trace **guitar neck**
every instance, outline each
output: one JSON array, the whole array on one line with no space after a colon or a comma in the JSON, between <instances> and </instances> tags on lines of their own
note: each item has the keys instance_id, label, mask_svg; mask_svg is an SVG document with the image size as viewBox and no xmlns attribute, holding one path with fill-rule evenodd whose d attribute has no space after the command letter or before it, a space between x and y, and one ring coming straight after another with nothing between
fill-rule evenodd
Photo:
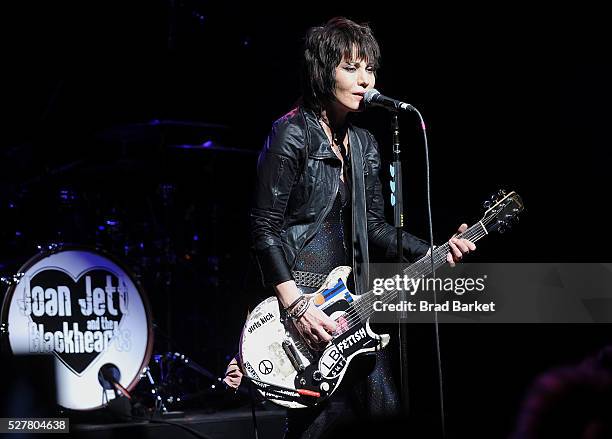
<instances>
[{"instance_id":1,"label":"guitar neck","mask_svg":"<svg viewBox=\"0 0 612 439\"><path fill-rule=\"evenodd\" d=\"M431 255L426 255L405 269L404 269L402 274L406 275L410 278L415 278L432 275ZM488 233L486 229L482 223L478 222L461 234L456 235L459 238L464 238L474 242L478 241ZM447 242L442 245L435 247L433 252L434 266L434 270L436 270L444 265L445 265L447 255L450 250L450 244Z\"/></svg>"},{"instance_id":2,"label":"guitar neck","mask_svg":"<svg viewBox=\"0 0 612 439\"><path fill-rule=\"evenodd\" d=\"M396 301L399 294L399 290L390 290L377 295L370 291L364 294L355 302L350 306L355 310L353 311L359 318L360 322L365 322L374 312L373 302L380 301L383 303L392 303ZM417 279L422 277L426 277L432 274L432 270L431 255L428 254L412 264L402 271L402 275L410 279ZM487 230L482 222L477 222L464 232L456 236L459 238L464 238L474 242L479 240L488 234ZM448 241L442 245L435 247L433 251L434 271L446 264L446 258L450 248Z\"/></svg>"}]
</instances>

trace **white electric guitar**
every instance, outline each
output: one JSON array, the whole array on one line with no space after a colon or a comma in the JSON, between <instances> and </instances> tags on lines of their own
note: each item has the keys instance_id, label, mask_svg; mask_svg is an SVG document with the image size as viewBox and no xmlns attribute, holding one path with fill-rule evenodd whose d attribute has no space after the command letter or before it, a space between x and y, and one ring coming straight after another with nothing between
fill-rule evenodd
<instances>
[{"instance_id":1,"label":"white electric guitar","mask_svg":"<svg viewBox=\"0 0 612 439\"><path fill-rule=\"evenodd\" d=\"M370 329L369 318L375 312L372 305L375 300L394 301L399 293L394 291L375 296L371 291L361 295L353 295L345 288L351 267L341 266L332 270L321 287L314 293L308 295L309 300L340 324L323 352L310 349L301 337L294 325L281 311L276 297L271 297L263 301L249 314L242 333L240 345L240 360L243 372L263 397L286 408L300 408L313 406L330 397L339 386L352 359L359 354L383 349L389 343L389 335L375 333ZM486 211L482 218L459 236L475 242L494 230L503 233L518 217L523 208L522 200L515 192L507 193L501 189L490 201L485 202ZM425 256L403 271L410 279L431 275L431 256ZM434 249L434 267L438 268L445 264L450 245L446 243Z\"/></svg>"}]
</instances>

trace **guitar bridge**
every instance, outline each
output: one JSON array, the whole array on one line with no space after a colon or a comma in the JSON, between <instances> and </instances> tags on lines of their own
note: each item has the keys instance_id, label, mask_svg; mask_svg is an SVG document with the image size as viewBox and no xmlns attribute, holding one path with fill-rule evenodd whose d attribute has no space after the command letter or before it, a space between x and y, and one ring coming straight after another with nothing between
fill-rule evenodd
<instances>
[{"instance_id":1,"label":"guitar bridge","mask_svg":"<svg viewBox=\"0 0 612 439\"><path fill-rule=\"evenodd\" d=\"M297 349L291 340L284 340L282 344L283 349L293 366L298 372L302 372L305 370L305 366L301 360Z\"/></svg>"}]
</instances>

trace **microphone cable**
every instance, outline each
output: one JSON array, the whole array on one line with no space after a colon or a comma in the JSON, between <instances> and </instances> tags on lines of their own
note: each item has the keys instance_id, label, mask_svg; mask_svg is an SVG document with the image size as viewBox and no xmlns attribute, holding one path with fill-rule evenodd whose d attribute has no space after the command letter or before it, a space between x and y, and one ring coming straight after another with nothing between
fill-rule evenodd
<instances>
[{"instance_id":1,"label":"microphone cable","mask_svg":"<svg viewBox=\"0 0 612 439\"><path fill-rule=\"evenodd\" d=\"M419 118L423 135L425 151L426 173L426 185L427 205L428 221L430 244L430 260L431 264L432 278L435 279L434 243L433 232L433 226L431 206L431 189L430 166L428 141L425 122L420 112L414 106L410 109L415 112ZM442 433L442 437L446 437L444 397L443 374L441 356L440 339L438 315L437 306L434 307L434 321L437 369L438 374L439 386L440 412ZM434 296L434 305L438 304L437 296L437 292L434 281L433 298Z\"/></svg>"}]
</instances>

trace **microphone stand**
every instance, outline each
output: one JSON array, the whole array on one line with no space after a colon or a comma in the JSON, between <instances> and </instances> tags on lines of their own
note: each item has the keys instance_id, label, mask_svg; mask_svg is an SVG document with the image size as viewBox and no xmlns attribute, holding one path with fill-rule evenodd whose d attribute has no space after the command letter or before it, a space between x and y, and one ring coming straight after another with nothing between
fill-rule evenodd
<instances>
[{"instance_id":1,"label":"microphone stand","mask_svg":"<svg viewBox=\"0 0 612 439\"><path fill-rule=\"evenodd\" d=\"M402 272L403 256L403 205L402 182L402 170L400 156L399 125L397 111L393 111L392 116L393 148L393 161L391 167L391 187L392 195L391 202L394 208L394 226L396 230L398 276ZM407 344L408 336L408 332L407 323L403 322L408 316L408 312L404 310L400 312L399 324L400 378L400 393L402 406L402 410L405 415L409 415L409 393L406 367L408 363L408 348ZM405 303L408 299L407 293L405 289L399 289L399 303Z\"/></svg>"}]
</instances>

